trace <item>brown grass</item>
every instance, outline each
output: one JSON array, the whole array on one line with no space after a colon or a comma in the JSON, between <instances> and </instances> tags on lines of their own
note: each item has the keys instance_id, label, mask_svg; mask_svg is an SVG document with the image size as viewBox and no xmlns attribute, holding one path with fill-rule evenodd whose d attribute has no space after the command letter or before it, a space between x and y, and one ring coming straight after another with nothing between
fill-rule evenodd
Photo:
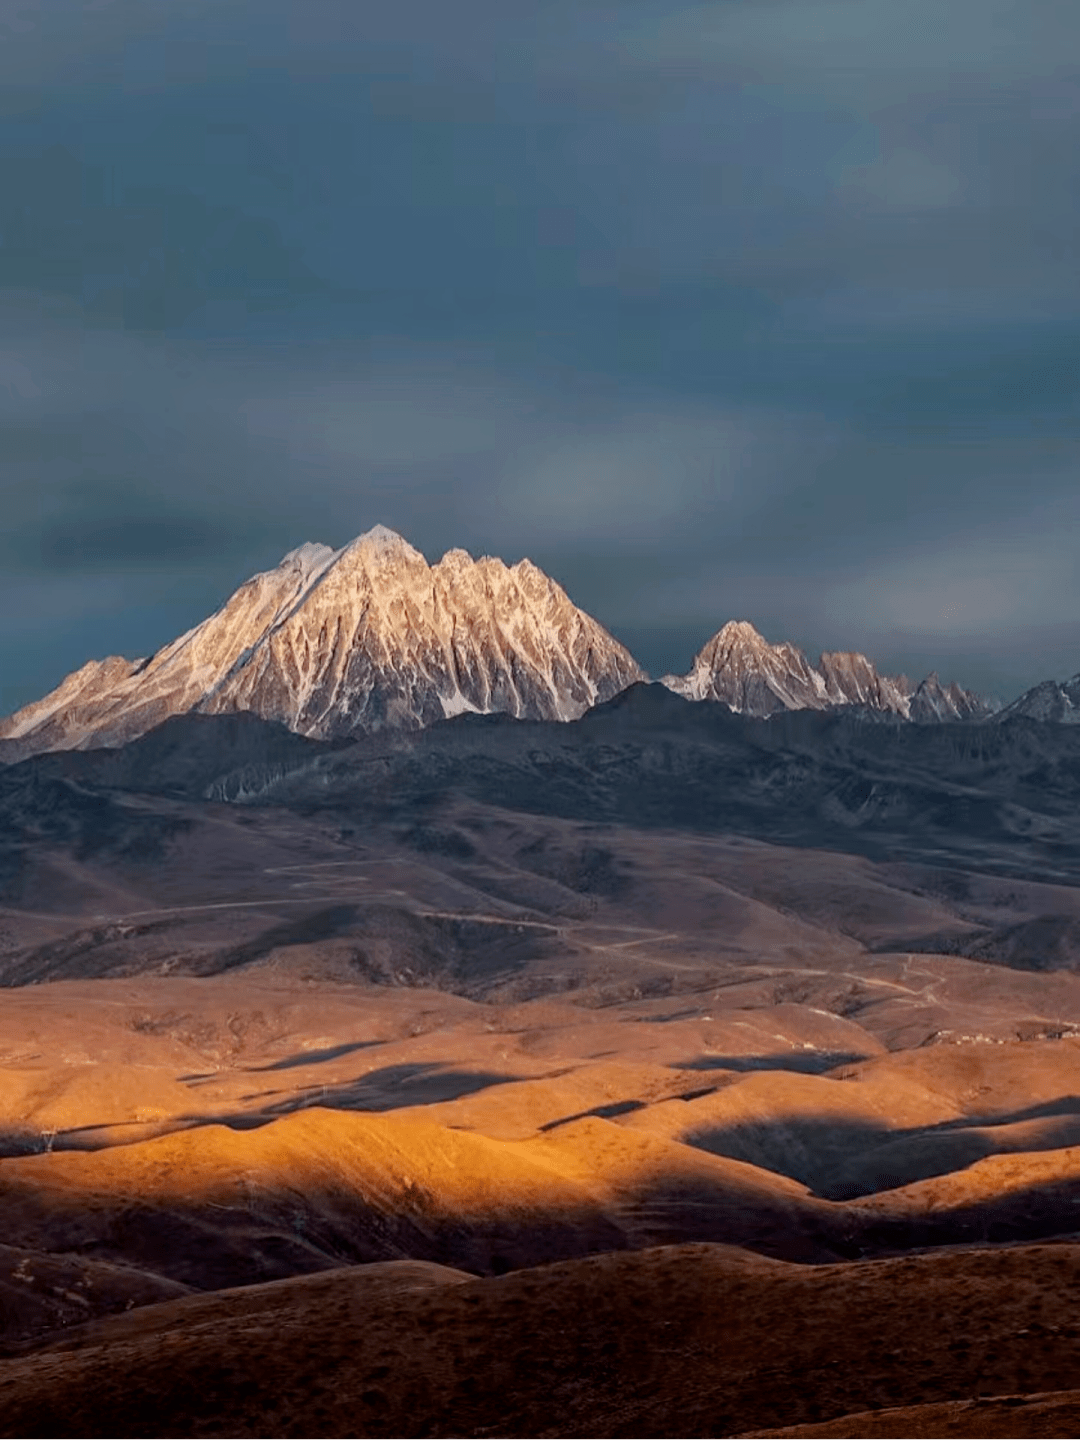
<instances>
[{"instance_id":1,"label":"brown grass","mask_svg":"<svg viewBox=\"0 0 1080 1440\"><path fill-rule=\"evenodd\" d=\"M939 1254L843 1266L797 1267L723 1247L694 1245L584 1259L482 1281L406 1268L398 1281L386 1266L332 1272L251 1289L191 1297L90 1326L64 1344L0 1366L0 1429L7 1435L602 1436L721 1436L899 1406L1062 1390L1074 1377L1080 1326L1074 1315L1080 1247L1069 1245Z\"/></svg>"}]
</instances>

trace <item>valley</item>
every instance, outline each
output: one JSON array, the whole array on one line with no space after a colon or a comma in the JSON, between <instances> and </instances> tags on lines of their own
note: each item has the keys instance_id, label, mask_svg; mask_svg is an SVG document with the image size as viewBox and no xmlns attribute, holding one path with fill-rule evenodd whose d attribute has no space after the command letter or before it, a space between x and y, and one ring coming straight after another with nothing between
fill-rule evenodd
<instances>
[{"instance_id":1,"label":"valley","mask_svg":"<svg viewBox=\"0 0 1080 1440\"><path fill-rule=\"evenodd\" d=\"M1068 1298L1080 1242L1080 902L1069 824L1055 789L1036 799L1031 758L1065 767L1073 732L1003 727L996 752L970 756L969 807L912 818L911 787L937 787L946 732L923 730L918 775L895 732L822 718L778 745L768 725L641 688L569 727L454 720L406 741L324 746L230 717L178 719L125 749L43 755L0 772L7 844L0 928L0 1191L2 1195L0 1424L6 1433L143 1434L149 1404L167 1406L169 1433L566 1434L736 1434L893 1406L970 1404L972 1395L1068 1391L1074 1342ZM894 793L842 825L830 798L869 751ZM326 1325L355 1357L331 1394L307 1372ZM799 785L742 784L741 834L729 827L732 770L799 770ZM883 1334L869 1368L836 1350L872 1316ZM560 1379L533 1392L512 1349L527 1342ZM1038 1304L988 1278L1002 1265L1040 1276ZM647 1369L617 1314L650 1312ZM798 1363L818 1377L797 1395L772 1378ZM933 1362L911 1360L914 1333L937 1336ZM235 1367L274 1376L252 1401ZM658 759L667 783L659 816L647 790ZM1018 791L1042 826L1013 822ZM581 1330L579 1286L598 1322ZM185 1366L221 1377L191 1388Z\"/></svg>"}]
</instances>

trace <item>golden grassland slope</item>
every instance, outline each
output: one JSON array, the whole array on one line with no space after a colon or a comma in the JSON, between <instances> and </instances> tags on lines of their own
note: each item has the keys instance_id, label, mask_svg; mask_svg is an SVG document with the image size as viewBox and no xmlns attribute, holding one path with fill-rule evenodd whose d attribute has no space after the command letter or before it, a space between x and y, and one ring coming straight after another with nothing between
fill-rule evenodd
<instances>
[{"instance_id":1,"label":"golden grassland slope","mask_svg":"<svg viewBox=\"0 0 1080 1440\"><path fill-rule=\"evenodd\" d=\"M715 1091L675 1104L652 1104L621 1117L622 1124L740 1159L801 1180L819 1193L836 1199L889 1189L965 1167L998 1150L1028 1152L1063 1149L1080 1142L1080 1045L1070 1039L999 1047L943 1045L897 1055L885 1055L816 1076L774 1069L747 1074Z\"/></svg>"},{"instance_id":2,"label":"golden grassland slope","mask_svg":"<svg viewBox=\"0 0 1080 1440\"><path fill-rule=\"evenodd\" d=\"M7 1160L0 1171L0 1198L11 1243L58 1253L83 1252L130 1262L183 1283L202 1287L261 1280L347 1262L416 1257L488 1273L601 1250L681 1239L723 1238L794 1258L829 1259L845 1252L846 1215L786 1178L728 1159L625 1130L596 1116L577 1120L526 1141L499 1141L414 1117L326 1111L311 1107L252 1131L211 1125L96 1152L52 1153Z\"/></svg>"},{"instance_id":3,"label":"golden grassland slope","mask_svg":"<svg viewBox=\"0 0 1080 1440\"><path fill-rule=\"evenodd\" d=\"M167 823L191 822L153 862L39 846L25 857L19 899L0 913L0 1187L0 1301L10 1426L171 1433L721 1434L896 1405L1068 1388L1078 1356L1062 1296L1074 1280L1080 1194L1080 978L1055 940L1080 903L1069 886L938 871L740 840L586 825L450 802L417 829L353 835L322 818L208 805L199 810L153 798ZM1000 936L1004 964L934 950ZM982 1256L956 1246L1050 1238L1055 1246ZM39 1418L27 1408L37 1362Z\"/></svg>"},{"instance_id":4,"label":"golden grassland slope","mask_svg":"<svg viewBox=\"0 0 1080 1440\"><path fill-rule=\"evenodd\" d=\"M579 1113L541 1124L529 1138L501 1139L436 1121L421 1108L384 1113L306 1107L250 1129L209 1123L95 1151L73 1150L7 1158L0 1166L0 1196L9 1244L50 1256L85 1256L142 1272L150 1300L152 1276L204 1290L274 1279L349 1264L415 1257L488 1275L591 1253L704 1239L742 1246L764 1255L817 1264L932 1245L1068 1236L1080 1231L1080 1148L994 1155L968 1165L962 1132L954 1172L853 1200L824 1199L781 1170L720 1152L724 1130L706 1131L701 1143L685 1143L641 1127L642 1116L726 1101L729 1115L741 1089L768 1096L776 1077L752 1072L704 1098L660 1098L616 1114ZM606 1068L605 1093L641 1090L632 1074ZM858 1081L798 1076L832 1088L841 1106ZM48 1293L52 1278L29 1267L22 1277L27 1289ZM827 1097L822 1096L813 1113L828 1154ZM549 1100L542 1080L517 1085ZM24 1332L16 1327L6 1338L17 1343ZM106 1295L99 1308L116 1308Z\"/></svg>"},{"instance_id":5,"label":"golden grassland slope","mask_svg":"<svg viewBox=\"0 0 1080 1440\"><path fill-rule=\"evenodd\" d=\"M867 1035L863 1057L832 1066L834 1026L852 1022L787 1000L769 1005L742 989L731 1007L726 991L590 1008L555 999L498 1005L434 991L296 984L250 976L168 977L49 984L10 992L0 1020L0 1046L14 1061L0 1072L1 1186L8 1244L42 1261L23 1265L3 1341L16 1345L55 1312L57 1324L156 1298L160 1282L210 1289L407 1256L488 1274L593 1252L694 1240L726 1241L790 1259L822 1261L990 1239L1031 1240L1080 1231L1078 1040L940 1043L890 1055ZM79 1300L59 1303L53 1266L86 1260L120 1269L101 1271Z\"/></svg>"},{"instance_id":6,"label":"golden grassland slope","mask_svg":"<svg viewBox=\"0 0 1080 1440\"><path fill-rule=\"evenodd\" d=\"M797 1266L721 1246L691 1245L593 1257L487 1279L403 1271L397 1285L385 1266L335 1271L261 1287L186 1298L87 1326L58 1346L0 1365L0 1433L8 1435L438 1435L730 1436L780 1423L825 1421L861 1411L994 1394L1027 1394L1063 1389L1074 1379L1080 1330L1073 1299L1080 1274L1080 1246L1059 1245L941 1253L841 1266Z\"/></svg>"}]
</instances>

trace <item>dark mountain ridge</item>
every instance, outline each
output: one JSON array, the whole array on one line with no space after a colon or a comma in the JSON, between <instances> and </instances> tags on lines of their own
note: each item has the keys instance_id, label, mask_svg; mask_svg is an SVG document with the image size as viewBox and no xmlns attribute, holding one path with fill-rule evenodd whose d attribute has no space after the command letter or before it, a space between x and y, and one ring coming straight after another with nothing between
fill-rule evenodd
<instances>
[{"instance_id":1,"label":"dark mountain ridge","mask_svg":"<svg viewBox=\"0 0 1080 1440\"><path fill-rule=\"evenodd\" d=\"M1019 717L1059 724L1080 724L1080 673L1066 682L1045 681L1027 691L993 717L1000 721L1008 721Z\"/></svg>"},{"instance_id":2,"label":"dark mountain ridge","mask_svg":"<svg viewBox=\"0 0 1080 1440\"><path fill-rule=\"evenodd\" d=\"M68 829L88 845L120 826L127 795L291 809L355 824L421 825L450 797L581 821L719 832L882 857L919 855L1033 877L1080 880L1080 729L1016 717L992 726L956 722L925 726L863 708L783 711L764 720L732 713L723 703L686 701L661 685L637 684L571 722L514 721L502 716L463 715L416 732L383 732L351 742L322 743L294 735L286 727L249 716L178 716L121 749L56 753L32 757L0 772L0 808L9 847L34 834ZM138 811L137 829L151 824L147 813Z\"/></svg>"}]
</instances>

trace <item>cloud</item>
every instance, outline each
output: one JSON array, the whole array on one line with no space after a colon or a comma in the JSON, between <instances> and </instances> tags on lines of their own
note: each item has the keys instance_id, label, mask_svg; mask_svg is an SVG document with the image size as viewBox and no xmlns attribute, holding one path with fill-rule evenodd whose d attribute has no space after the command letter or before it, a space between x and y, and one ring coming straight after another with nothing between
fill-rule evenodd
<instances>
[{"instance_id":1,"label":"cloud","mask_svg":"<svg viewBox=\"0 0 1080 1440\"><path fill-rule=\"evenodd\" d=\"M299 83L322 82L335 77L375 78L383 100L409 96L426 107L468 113L524 87L534 94L539 83L565 85L565 56L583 48L601 52L611 26L657 10L656 0L549 0L510 8L496 0L460 0L451 8L437 0L400 0L393 6L359 5L350 0L95 0L4 0L0 13L0 83L22 92L62 86L115 86L136 94L238 79L251 72L284 72Z\"/></svg>"},{"instance_id":2,"label":"cloud","mask_svg":"<svg viewBox=\"0 0 1080 1440\"><path fill-rule=\"evenodd\" d=\"M1006 637L1071 620L1080 608L1080 570L1076 563L1074 536L1080 523L1080 499L1073 492L1053 503L1037 504L1006 523L977 521L964 531L838 578L821 591L822 615L839 620L857 614L859 627L871 634L940 639L975 648L1000 645Z\"/></svg>"},{"instance_id":3,"label":"cloud","mask_svg":"<svg viewBox=\"0 0 1080 1440\"><path fill-rule=\"evenodd\" d=\"M498 452L544 424L534 394L505 378L470 363L460 354L442 352L436 347L414 347L406 357L391 352L366 361L353 359L345 375L319 367L294 387L292 380L272 375L271 393L257 394L242 404L247 429L253 438L281 442L295 458L335 457L372 466L422 470L429 462L465 462Z\"/></svg>"},{"instance_id":4,"label":"cloud","mask_svg":"<svg viewBox=\"0 0 1080 1440\"><path fill-rule=\"evenodd\" d=\"M871 164L850 166L842 169L837 186L843 198L853 204L867 204L890 211L935 210L951 206L960 196L961 184L957 176L946 167L935 163L916 151L902 146Z\"/></svg>"},{"instance_id":5,"label":"cloud","mask_svg":"<svg viewBox=\"0 0 1080 1440\"><path fill-rule=\"evenodd\" d=\"M71 25L35 19L42 36L93 34L87 57L121 51L141 90L108 80L91 113L129 105L124 155L145 151L141 168L212 175L205 124L244 124L246 153L274 138L280 150L262 212L237 202L230 217L191 188L158 180L158 194L132 200L123 216L81 201L75 186L92 180L90 162L57 193L51 160L37 184L65 225L44 230L16 283L89 284L98 303L136 327L176 327L210 298L225 304L297 303L330 268L379 299L393 294L412 328L460 323L454 297L471 292L474 307L497 287L502 293L698 284L761 292L781 306L863 291L953 294L961 318L967 291L998 292L1016 308L1034 285L1057 306L1078 304L1073 193L1080 176L1080 15L1070 0L724 0L707 6L644 0L566 0L509 8L492 0L410 0L381 8L337 0L226 0L213 6L122 0L100 12L59 0ZM173 55L173 94L151 84L167 61L150 61L146 47ZM288 186L307 188L303 215L285 202ZM83 91L68 85L52 104L70 106ZM94 126L81 126L82 144L94 152ZM188 107L185 124L158 124ZM89 275L85 255L106 256ZM204 56L185 73L183 56Z\"/></svg>"},{"instance_id":6,"label":"cloud","mask_svg":"<svg viewBox=\"0 0 1080 1440\"><path fill-rule=\"evenodd\" d=\"M782 305L806 302L855 285L880 291L952 292L961 318L967 291L998 292L1015 308L1033 287L1076 312L1075 187L1080 166L1080 14L1071 0L959 0L944 6L930 0L730 0L726 3L656 7L609 31L606 48L583 46L565 62L576 67L574 97L616 95L618 76L648 84L644 104L590 119L583 100L572 157L583 184L576 193L579 234L590 237L580 265L592 284L644 279L660 284L695 276L761 290Z\"/></svg>"},{"instance_id":7,"label":"cloud","mask_svg":"<svg viewBox=\"0 0 1080 1440\"><path fill-rule=\"evenodd\" d=\"M358 5L352 0L45 0L0 6L0 91L16 115L0 149L0 496L4 571L34 605L51 585L71 601L34 643L60 655L66 633L92 649L147 649L206 614L240 580L306 538L340 543L381 519L434 555L455 544L541 562L658 670L683 665L709 632L735 613L808 645L875 647L880 658L952 653L959 635L975 657L1023 643L1031 680L1056 655L1072 596L1055 527L1024 529L1025 510L1048 513L1076 488L1080 15L1073 0L715 0L555 0L515 7L493 0ZM102 609L103 583L115 576L127 599ZM1041 579L1029 572L1044 543L1051 558ZM26 647L3 674L28 673Z\"/></svg>"},{"instance_id":8,"label":"cloud","mask_svg":"<svg viewBox=\"0 0 1080 1440\"><path fill-rule=\"evenodd\" d=\"M27 400L36 398L41 394L27 366L14 354L0 352L0 390L7 390L9 397L18 400Z\"/></svg>"},{"instance_id":9,"label":"cloud","mask_svg":"<svg viewBox=\"0 0 1080 1440\"><path fill-rule=\"evenodd\" d=\"M780 407L678 404L652 396L546 437L546 443L514 458L491 503L498 506L507 526L516 524L547 545L645 545L679 548L723 518L723 525L733 528L807 482L817 463L837 444L835 433L814 414L785 413Z\"/></svg>"},{"instance_id":10,"label":"cloud","mask_svg":"<svg viewBox=\"0 0 1080 1440\"><path fill-rule=\"evenodd\" d=\"M206 306L235 304L254 311L292 305L328 290L282 237L274 220L227 205L213 205L193 193L160 185L127 186L117 197L101 167L86 165L67 147L56 145L35 152L0 157L0 289L65 296L79 303L89 321L134 330L159 331L178 328Z\"/></svg>"},{"instance_id":11,"label":"cloud","mask_svg":"<svg viewBox=\"0 0 1080 1440\"><path fill-rule=\"evenodd\" d=\"M212 10L211 0L171 0L167 6L150 0L4 0L0 7L0 86L4 90L6 109L17 110L27 103L26 92L35 93L44 85L78 82L94 75L114 83L123 83L127 46L157 35L186 20L206 18Z\"/></svg>"},{"instance_id":12,"label":"cloud","mask_svg":"<svg viewBox=\"0 0 1080 1440\"><path fill-rule=\"evenodd\" d=\"M14 613L34 605L37 644L75 662L95 653L146 653L211 612L242 579L308 538L339 545L379 520L401 530L433 559L455 544L514 560L527 553L633 648L655 673L679 668L728 617L750 618L772 636L819 648L863 648L890 669L956 655L961 680L1007 673L992 657L1025 644L1016 689L1060 662L1064 627L1078 602L1070 542L1080 520L1074 501L1080 439L1046 442L1033 433L982 439L893 435L784 405L696 399L571 373L485 365L466 349L348 344L311 354L85 330L73 317L22 335L9 312L10 353L33 379L34 394L10 394L0 422L0 500L6 517L4 565ZM31 697L29 677L43 673L24 638L8 633L8 705Z\"/></svg>"},{"instance_id":13,"label":"cloud","mask_svg":"<svg viewBox=\"0 0 1080 1440\"><path fill-rule=\"evenodd\" d=\"M126 512L121 515L89 515L76 520L61 520L44 526L39 537L39 552L42 564L51 569L107 570L153 569L203 557L211 547L220 549L223 538L220 527L210 517L169 513L141 515Z\"/></svg>"},{"instance_id":14,"label":"cloud","mask_svg":"<svg viewBox=\"0 0 1080 1440\"><path fill-rule=\"evenodd\" d=\"M199 565L214 557L221 561L256 543L263 532L262 512L254 502L255 484L231 409L231 397L240 378L229 364L178 343L165 344L127 333L87 329L77 308L22 304L0 309L9 343L9 369L33 382L0 394L0 501L5 517L0 552L7 575L53 575Z\"/></svg>"},{"instance_id":15,"label":"cloud","mask_svg":"<svg viewBox=\"0 0 1080 1440\"><path fill-rule=\"evenodd\" d=\"M783 86L788 94L822 96L873 113L928 93L1018 85L1080 64L1080 33L1072 0L952 0L944 7L933 0L754 0L727 0L718 4L680 6L642 27L619 48L624 64L658 70L681 80L700 75L731 83Z\"/></svg>"}]
</instances>

